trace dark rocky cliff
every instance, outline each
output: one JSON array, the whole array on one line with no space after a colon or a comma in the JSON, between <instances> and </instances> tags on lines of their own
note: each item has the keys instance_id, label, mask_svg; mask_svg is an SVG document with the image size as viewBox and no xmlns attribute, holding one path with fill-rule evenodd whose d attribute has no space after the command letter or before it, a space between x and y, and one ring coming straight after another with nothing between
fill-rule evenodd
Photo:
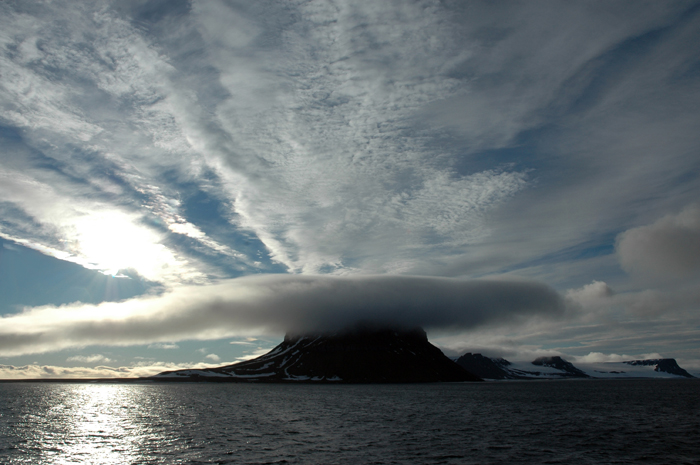
<instances>
[{"instance_id":1,"label":"dark rocky cliff","mask_svg":"<svg viewBox=\"0 0 700 465\"><path fill-rule=\"evenodd\" d=\"M550 357L540 357L533 361L531 365L549 367L562 371L560 376L570 378L589 378L590 376L581 370L577 368L571 363L558 356L552 356Z\"/></svg>"},{"instance_id":2,"label":"dark rocky cliff","mask_svg":"<svg viewBox=\"0 0 700 465\"><path fill-rule=\"evenodd\" d=\"M182 370L162 373L154 379L232 381L362 383L404 383L427 382L479 381L482 380L447 358L437 347L430 344L423 329L404 330L359 328L330 334L296 335L287 335L282 343L266 354L255 359L227 366L203 370Z\"/></svg>"},{"instance_id":3,"label":"dark rocky cliff","mask_svg":"<svg viewBox=\"0 0 700 465\"><path fill-rule=\"evenodd\" d=\"M492 358L486 357L481 354L467 353L457 359L456 363L468 371L484 379L521 379L522 377L512 373L506 368L512 364L503 358Z\"/></svg>"}]
</instances>

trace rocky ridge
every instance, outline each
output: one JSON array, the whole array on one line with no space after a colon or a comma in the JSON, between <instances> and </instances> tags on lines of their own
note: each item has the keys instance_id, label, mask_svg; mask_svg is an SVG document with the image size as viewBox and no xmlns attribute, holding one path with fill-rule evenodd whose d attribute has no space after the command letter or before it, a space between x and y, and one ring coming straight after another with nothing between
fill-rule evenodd
<instances>
[{"instance_id":1,"label":"rocky ridge","mask_svg":"<svg viewBox=\"0 0 700 465\"><path fill-rule=\"evenodd\" d=\"M684 377L689 378L694 378L689 373L678 365L675 359L649 359L647 360L637 360L622 362L631 366L653 366L655 372L662 372Z\"/></svg>"},{"instance_id":2,"label":"rocky ridge","mask_svg":"<svg viewBox=\"0 0 700 465\"><path fill-rule=\"evenodd\" d=\"M558 356L548 357L541 357L531 362L523 362L513 363L501 358L491 358L478 354L467 353L456 359L456 363L476 375L485 379L505 380L510 379L575 379L598 378L694 378L689 373L678 365L675 359L656 359L578 364L578 367Z\"/></svg>"}]
</instances>

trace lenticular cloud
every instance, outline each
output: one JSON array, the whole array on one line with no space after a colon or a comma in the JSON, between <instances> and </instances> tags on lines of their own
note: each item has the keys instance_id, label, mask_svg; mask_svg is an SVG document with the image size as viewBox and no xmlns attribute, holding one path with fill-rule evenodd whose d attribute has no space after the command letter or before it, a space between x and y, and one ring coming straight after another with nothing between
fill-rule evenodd
<instances>
[{"instance_id":1,"label":"lenticular cloud","mask_svg":"<svg viewBox=\"0 0 700 465\"><path fill-rule=\"evenodd\" d=\"M130 345L189 339L211 339L250 334L281 334L287 332L301 333L331 331L358 324L381 326L467 329L483 325L498 325L536 316L552 317L563 313L564 301L553 289L539 283L518 281L463 280L446 278L390 276L332 277L285 275L262 275L229 280L215 285L182 287L162 296L136 299L124 302L26 309L23 313L3 318L0 333L0 355L14 355L49 351L78 346L95 345Z\"/></svg>"}]
</instances>

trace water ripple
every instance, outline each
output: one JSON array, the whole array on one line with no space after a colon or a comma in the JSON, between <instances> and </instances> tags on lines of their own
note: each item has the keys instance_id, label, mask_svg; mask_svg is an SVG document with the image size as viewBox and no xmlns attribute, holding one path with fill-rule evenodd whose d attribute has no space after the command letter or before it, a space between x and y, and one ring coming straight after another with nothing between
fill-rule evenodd
<instances>
[{"instance_id":1,"label":"water ripple","mask_svg":"<svg viewBox=\"0 0 700 465\"><path fill-rule=\"evenodd\" d=\"M72 384L0 384L0 463L15 464L164 464L235 463L258 464L314 463L333 464L367 463L388 464L414 463L437 464L556 463L698 463L700 452L696 435L700 428L699 381L690 380L527 382L468 384L320 386L307 385L181 384L120 385Z\"/></svg>"}]
</instances>

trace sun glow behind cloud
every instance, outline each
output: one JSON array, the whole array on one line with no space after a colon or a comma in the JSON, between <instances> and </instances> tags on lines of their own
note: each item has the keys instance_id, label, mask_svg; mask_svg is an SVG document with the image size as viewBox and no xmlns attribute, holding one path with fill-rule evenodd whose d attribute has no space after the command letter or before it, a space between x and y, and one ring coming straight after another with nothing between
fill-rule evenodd
<instances>
[{"instance_id":1,"label":"sun glow behind cloud","mask_svg":"<svg viewBox=\"0 0 700 465\"><path fill-rule=\"evenodd\" d=\"M99 212L85 211L76 214L73 219L55 225L57 232L57 244L53 247L0 232L0 236L59 259L72 262L114 277L127 277L119 272L125 270L135 271L141 276L150 280L172 284L196 277L199 273L189 271L186 263L176 257L173 252L162 244L163 236L144 224L138 215L125 213L116 209L106 208Z\"/></svg>"},{"instance_id":2,"label":"sun glow behind cloud","mask_svg":"<svg viewBox=\"0 0 700 465\"><path fill-rule=\"evenodd\" d=\"M73 246L80 255L86 266L96 268L108 274L116 275L120 270L130 268L134 269L143 276L150 279L162 279L163 270L178 263L172 253L159 243L160 239L155 232L136 223L136 218L119 212L111 211L92 215L76 220L74 226L76 234Z\"/></svg>"}]
</instances>

